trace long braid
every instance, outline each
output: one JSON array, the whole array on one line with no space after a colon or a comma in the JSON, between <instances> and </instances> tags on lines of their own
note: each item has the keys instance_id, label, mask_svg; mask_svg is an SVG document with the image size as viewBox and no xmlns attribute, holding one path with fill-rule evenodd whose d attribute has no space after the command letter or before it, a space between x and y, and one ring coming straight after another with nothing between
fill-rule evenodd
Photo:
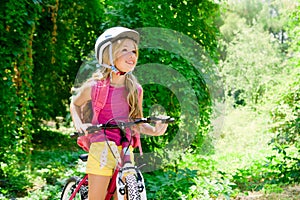
<instances>
[{"instance_id":1,"label":"long braid","mask_svg":"<svg viewBox=\"0 0 300 200\"><path fill-rule=\"evenodd\" d=\"M138 87L138 83L136 78L133 74L129 73L131 74L127 74L125 78L125 86L128 92L127 99L127 101L130 107L130 110L129 117L132 118L142 117L142 112L139 106L139 100Z\"/></svg>"}]
</instances>

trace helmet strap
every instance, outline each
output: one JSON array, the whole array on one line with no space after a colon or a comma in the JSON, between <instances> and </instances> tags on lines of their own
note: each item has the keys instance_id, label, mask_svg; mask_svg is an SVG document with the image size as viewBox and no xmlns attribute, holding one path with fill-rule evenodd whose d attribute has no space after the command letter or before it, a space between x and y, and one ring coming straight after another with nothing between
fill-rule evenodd
<instances>
[{"instance_id":1,"label":"helmet strap","mask_svg":"<svg viewBox=\"0 0 300 200\"><path fill-rule=\"evenodd\" d=\"M114 64L113 59L112 44L111 41L109 47L109 55L110 63L113 67Z\"/></svg>"},{"instance_id":2,"label":"helmet strap","mask_svg":"<svg viewBox=\"0 0 300 200\"><path fill-rule=\"evenodd\" d=\"M111 66L110 67L115 74L120 75L125 75L126 73L127 72L123 72L118 69L117 68L114 64L113 57L112 47L112 43L110 43L109 48L109 57Z\"/></svg>"},{"instance_id":3,"label":"helmet strap","mask_svg":"<svg viewBox=\"0 0 300 200\"><path fill-rule=\"evenodd\" d=\"M111 71L118 75L125 75L131 73L131 71L129 72L123 72L118 69L114 64L113 57L112 47L112 43L110 42L109 42L107 43L101 47L100 51L101 51L103 47L104 50L105 47L109 45L109 56L110 64L112 65L108 65L103 63L100 65L103 66L107 68L111 68L113 70Z\"/></svg>"},{"instance_id":4,"label":"helmet strap","mask_svg":"<svg viewBox=\"0 0 300 200\"><path fill-rule=\"evenodd\" d=\"M100 55L100 52L103 52L105 48L106 48L109 44L112 52L112 46L111 48L112 44L110 40L109 42L106 43L101 46L98 52L99 52L99 54L97 56L99 64L102 64L103 61L102 58L103 55L102 54ZM111 59L112 58L112 54L110 54Z\"/></svg>"}]
</instances>

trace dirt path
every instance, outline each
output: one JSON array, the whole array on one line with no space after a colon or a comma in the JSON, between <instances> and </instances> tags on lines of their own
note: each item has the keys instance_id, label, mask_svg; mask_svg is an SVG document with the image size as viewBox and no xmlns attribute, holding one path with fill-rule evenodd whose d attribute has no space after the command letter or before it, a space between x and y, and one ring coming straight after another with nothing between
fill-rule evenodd
<instances>
[{"instance_id":1,"label":"dirt path","mask_svg":"<svg viewBox=\"0 0 300 200\"><path fill-rule=\"evenodd\" d=\"M265 193L263 192L251 192L246 196L239 196L236 198L234 199L239 200L299 200L300 198L300 185L296 185L294 186L290 186L283 188L282 187L283 191L279 193L272 192L274 193L263 194Z\"/></svg>"}]
</instances>

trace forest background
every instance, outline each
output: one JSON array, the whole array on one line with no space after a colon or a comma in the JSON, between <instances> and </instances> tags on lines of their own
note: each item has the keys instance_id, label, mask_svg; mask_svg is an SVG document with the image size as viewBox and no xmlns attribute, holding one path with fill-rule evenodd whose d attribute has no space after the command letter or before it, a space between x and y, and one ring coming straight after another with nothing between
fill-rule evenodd
<instances>
[{"instance_id":1,"label":"forest background","mask_svg":"<svg viewBox=\"0 0 300 200\"><path fill-rule=\"evenodd\" d=\"M0 132L0 199L58 199L65 180L72 175L80 175L83 163L78 161L78 155L83 152L69 136L73 130L68 108L71 88L84 58L91 53L96 38L107 28L114 26L123 26L131 28L156 27L176 31L189 37L201 47L204 57L202 74L193 66L194 62L166 49L141 48L139 64L156 63L167 66L179 72L189 84L189 88L177 88L185 91L187 102L191 93L196 94L196 101L192 102L187 115L183 116L181 112L182 102L169 90L158 84L147 84L143 86L145 91L144 110L146 116L153 112L153 104L177 120L170 126L165 136L156 138L144 138L142 142L145 151L167 154L161 168L145 174L148 199L238 199L250 197L258 199L299 199L300 155L300 113L299 0L280 0L202 1L178 0L150 1L124 0L120 1L86 0L2 0L0 4L1 77ZM181 129L188 133L194 133L193 141L182 152L175 149L164 153L164 146L176 138L173 133ZM204 76L207 71L213 72L212 83L208 83ZM193 58L198 52L194 49L186 48ZM218 95L212 94L208 85L213 85ZM182 80L174 80L174 84L180 85ZM183 135L183 141L188 139L188 135Z\"/></svg>"}]
</instances>

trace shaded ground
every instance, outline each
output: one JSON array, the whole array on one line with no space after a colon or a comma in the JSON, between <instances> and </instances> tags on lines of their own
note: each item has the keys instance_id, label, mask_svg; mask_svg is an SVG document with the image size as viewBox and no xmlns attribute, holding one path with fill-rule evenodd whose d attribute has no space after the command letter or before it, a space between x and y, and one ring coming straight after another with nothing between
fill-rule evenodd
<instances>
[{"instance_id":1,"label":"shaded ground","mask_svg":"<svg viewBox=\"0 0 300 200\"><path fill-rule=\"evenodd\" d=\"M282 188L283 191L279 193L275 192L264 194L265 193L261 191L259 192L248 192L250 193L246 196L239 196L236 198L234 199L239 200L299 200L300 198L300 185L296 185L294 186L289 186L285 188Z\"/></svg>"}]
</instances>

